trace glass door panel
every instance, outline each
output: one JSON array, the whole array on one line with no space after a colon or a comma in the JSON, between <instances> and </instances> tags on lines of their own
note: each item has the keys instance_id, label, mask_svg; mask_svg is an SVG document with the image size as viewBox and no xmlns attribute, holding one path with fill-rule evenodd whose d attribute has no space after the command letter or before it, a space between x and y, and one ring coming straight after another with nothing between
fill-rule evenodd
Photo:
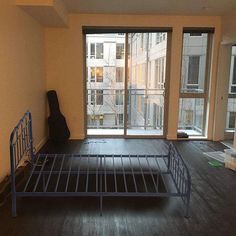
<instances>
[{"instance_id":1,"label":"glass door panel","mask_svg":"<svg viewBox=\"0 0 236 236\"><path fill-rule=\"evenodd\" d=\"M127 135L164 135L164 99L166 72L167 35L167 32L160 33L136 33L128 34L128 62L127 101Z\"/></svg>"},{"instance_id":2,"label":"glass door panel","mask_svg":"<svg viewBox=\"0 0 236 236\"><path fill-rule=\"evenodd\" d=\"M87 135L124 135L124 100L125 66L125 34L115 34L86 34L86 41L87 48L86 52L87 56L86 58L87 80L86 84L87 92Z\"/></svg>"}]
</instances>

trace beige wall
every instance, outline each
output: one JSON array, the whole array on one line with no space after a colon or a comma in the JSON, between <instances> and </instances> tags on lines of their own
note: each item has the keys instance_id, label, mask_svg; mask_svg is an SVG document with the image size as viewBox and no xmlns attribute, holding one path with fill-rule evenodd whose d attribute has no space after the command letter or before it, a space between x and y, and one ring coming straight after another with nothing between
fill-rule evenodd
<instances>
[{"instance_id":1,"label":"beige wall","mask_svg":"<svg viewBox=\"0 0 236 236\"><path fill-rule=\"evenodd\" d=\"M16 7L13 0L1 0L0 15L0 97L1 95L0 109L0 182L9 172L9 137L11 131L25 111L28 109L32 112L33 118L33 123L34 141L36 146L40 144L45 137L45 81L44 58L44 35L42 27L28 15Z\"/></svg>"},{"instance_id":2,"label":"beige wall","mask_svg":"<svg viewBox=\"0 0 236 236\"><path fill-rule=\"evenodd\" d=\"M222 18L222 34L220 50L219 57L218 65L217 86L215 103L214 124L213 140L217 141L219 140L223 140L224 138L228 139L233 136L229 134L225 136L225 129L226 117L228 97L228 91L230 71L231 50L231 46L236 43L236 32L235 28L236 22L236 17L228 15L223 17Z\"/></svg>"},{"instance_id":3,"label":"beige wall","mask_svg":"<svg viewBox=\"0 0 236 236\"><path fill-rule=\"evenodd\" d=\"M236 32L235 28L236 24L236 16L228 15L223 17L222 18L222 42L225 44L236 44Z\"/></svg>"},{"instance_id":4,"label":"beige wall","mask_svg":"<svg viewBox=\"0 0 236 236\"><path fill-rule=\"evenodd\" d=\"M178 96L180 76L181 53L182 47L182 27L215 27L215 33L213 49L213 64L211 72L212 77L212 81L210 85L213 90L209 99L210 106L209 115L210 122L208 128L209 138L212 138L213 130L214 99L216 84L217 65L218 57L218 51L221 38L221 17L207 17L169 16L155 16L133 15L101 15L71 14L69 18L69 29L49 28L45 30L46 45L47 83L47 89L57 89L62 111L65 115L73 138L83 138L85 133L84 126L84 84L83 69L84 65L83 44L82 26L123 26L146 27L156 27L160 26L173 27L172 37L170 82L169 109L169 115L168 124L169 122L167 137L170 139L175 139L176 135L178 116Z\"/></svg>"}]
</instances>

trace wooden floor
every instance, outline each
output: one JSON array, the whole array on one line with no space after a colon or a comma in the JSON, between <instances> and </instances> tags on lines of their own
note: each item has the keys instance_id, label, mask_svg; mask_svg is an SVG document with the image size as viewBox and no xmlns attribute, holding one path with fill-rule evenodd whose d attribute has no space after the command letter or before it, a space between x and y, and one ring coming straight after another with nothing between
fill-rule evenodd
<instances>
[{"instance_id":1,"label":"wooden floor","mask_svg":"<svg viewBox=\"0 0 236 236\"><path fill-rule=\"evenodd\" d=\"M104 198L104 212L102 217L99 216L99 203L97 198L22 198L18 199L18 218L12 218L10 212L10 199L4 206L0 208L0 235L6 236L17 235L48 235L52 236L57 235L106 235L110 236L117 235L144 235L148 236L153 235L172 235L170 236L183 235L221 235L225 236L232 235L236 236L236 172L231 171L222 167L215 168L208 165L208 159L201 153L207 151L222 150L226 147L217 142L197 141L180 141L175 143L190 169L192 180L191 211L191 218L186 220L183 216L184 207L181 200L177 198L165 199L158 199L142 198L138 199L130 198ZM152 154L159 153L163 146L164 140L144 139L89 139L84 141L72 141L67 144L61 145L54 145L49 143L40 151L55 153L89 153L104 154L108 153L127 154Z\"/></svg>"}]
</instances>

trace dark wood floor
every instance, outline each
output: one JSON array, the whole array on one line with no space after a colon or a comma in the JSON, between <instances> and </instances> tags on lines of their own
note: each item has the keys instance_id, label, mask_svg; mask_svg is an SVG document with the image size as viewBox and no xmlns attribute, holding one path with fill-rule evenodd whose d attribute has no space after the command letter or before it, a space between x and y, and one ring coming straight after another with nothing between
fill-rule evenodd
<instances>
[{"instance_id":1,"label":"dark wood floor","mask_svg":"<svg viewBox=\"0 0 236 236\"><path fill-rule=\"evenodd\" d=\"M104 201L104 213L102 217L99 216L99 208L98 199L94 198L22 198L18 199L18 218L12 218L10 212L10 199L4 206L0 208L0 235L8 236L15 235L48 235L52 236L57 235L130 235L169 235L173 236L178 235L221 235L225 236L232 235L236 236L236 172L221 167L215 168L208 165L208 159L201 153L207 151L222 150L226 147L217 142L197 141L183 141L175 143L189 167L192 178L191 213L191 218L186 220L183 216L184 207L181 200L173 198L169 199L157 199L143 198L139 199L129 198L106 198ZM128 140L120 139L89 139L84 141L72 141L63 145L54 145L49 143L40 151L55 153L95 153L140 154L144 153L151 154L159 153L163 148L163 140L145 139Z\"/></svg>"}]
</instances>

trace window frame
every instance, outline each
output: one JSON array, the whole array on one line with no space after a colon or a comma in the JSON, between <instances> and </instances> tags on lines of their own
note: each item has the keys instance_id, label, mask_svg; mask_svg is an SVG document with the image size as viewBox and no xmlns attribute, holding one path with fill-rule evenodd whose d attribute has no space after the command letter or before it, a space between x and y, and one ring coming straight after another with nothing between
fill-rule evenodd
<instances>
[{"instance_id":1,"label":"window frame","mask_svg":"<svg viewBox=\"0 0 236 236\"><path fill-rule=\"evenodd\" d=\"M228 90L227 108L226 117L225 127L225 131L226 133L230 133L235 131L235 126L234 128L230 128L229 125L230 117L230 113L233 111L228 110L229 100L232 99L236 100L236 92L232 92L232 87L236 87L236 84L231 83L233 82L234 71L234 67L236 67L236 54L233 54L233 49L234 47L236 51L236 45L232 45L231 54L230 70L230 74Z\"/></svg>"},{"instance_id":2,"label":"window frame","mask_svg":"<svg viewBox=\"0 0 236 236\"><path fill-rule=\"evenodd\" d=\"M116 60L124 60L125 58L125 44L123 43L116 43L116 58L115 56ZM122 45L122 51L121 52L117 50L118 46L118 45ZM120 55L120 59L118 56L118 52L121 53ZM122 56L123 54L123 58Z\"/></svg>"},{"instance_id":3,"label":"window frame","mask_svg":"<svg viewBox=\"0 0 236 236\"><path fill-rule=\"evenodd\" d=\"M184 46L184 35L185 33L190 35L191 31L183 31L182 52L181 72L181 76L179 90L179 105L180 103L180 99L184 98L195 99L200 98L204 99L203 121L202 132L202 133L198 135L192 135L195 136L207 136L207 131L206 129L208 120L206 115L207 113L209 92L210 72L211 67L212 45L214 32L207 32L201 31L199 28L199 31L194 33L204 34L204 33L208 34L207 38L206 55L205 67L204 84L204 90L195 92L193 91L189 92L185 91L182 91L182 65L184 58L183 50ZM199 72L200 70L201 61L201 57L200 55L199 64ZM202 35L200 36L189 36L192 37L202 37ZM179 130L179 127L176 129ZM181 117L177 118L180 119L180 118ZM178 123L179 125L179 120Z\"/></svg>"},{"instance_id":4,"label":"window frame","mask_svg":"<svg viewBox=\"0 0 236 236\"><path fill-rule=\"evenodd\" d=\"M100 42L102 43L95 42L93 42L89 44L89 55L87 55L87 58L91 59L95 59L99 60L104 59L104 43ZM98 44L102 44L102 57L100 58L99 59L97 53L98 49L97 48ZM94 54L91 53L92 49L92 45L94 48Z\"/></svg>"},{"instance_id":5,"label":"window frame","mask_svg":"<svg viewBox=\"0 0 236 236\"><path fill-rule=\"evenodd\" d=\"M104 94L102 89L96 89L95 95L96 97L96 105L98 106L102 106L104 103L104 99L103 98ZM99 100L99 104L98 102Z\"/></svg>"}]
</instances>

